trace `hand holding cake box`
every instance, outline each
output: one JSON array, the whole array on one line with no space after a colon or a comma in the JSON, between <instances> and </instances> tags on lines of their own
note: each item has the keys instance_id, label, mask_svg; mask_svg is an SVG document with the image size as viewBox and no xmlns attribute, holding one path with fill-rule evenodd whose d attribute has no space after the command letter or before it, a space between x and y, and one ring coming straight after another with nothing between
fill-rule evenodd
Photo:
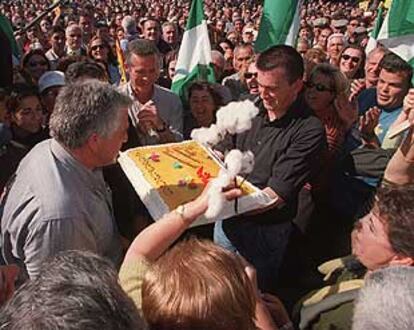
<instances>
[{"instance_id":1,"label":"hand holding cake box","mask_svg":"<svg viewBox=\"0 0 414 330\"><path fill-rule=\"evenodd\" d=\"M214 154L210 148L221 141L228 134L239 133L251 127L251 120L258 114L258 109L249 101L231 103L217 112L217 123L208 128L197 129L192 132L192 138L197 141L188 141L177 143L135 148L121 153L119 160L121 166L153 218L157 220L167 213L199 196L209 182L208 201L209 206L206 214L195 222L194 226L228 218L243 213L267 206L272 203L272 199L265 193L248 182L248 174L252 171L254 164L254 158L251 152L242 152L236 149L231 151L227 154L223 163ZM235 201L228 202L222 192L224 188L233 183L243 191L243 196ZM239 173L247 177L239 177Z\"/></svg>"}]
</instances>

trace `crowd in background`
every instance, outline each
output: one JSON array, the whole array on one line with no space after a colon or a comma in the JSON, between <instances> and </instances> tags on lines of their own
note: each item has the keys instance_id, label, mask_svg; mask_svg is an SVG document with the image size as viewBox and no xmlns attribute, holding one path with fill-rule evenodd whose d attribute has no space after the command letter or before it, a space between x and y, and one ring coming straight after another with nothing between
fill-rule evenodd
<instances>
[{"instance_id":1,"label":"crowd in background","mask_svg":"<svg viewBox=\"0 0 414 330\"><path fill-rule=\"evenodd\" d=\"M189 86L184 101L171 91L180 47L192 1L179 0L163 1L135 0L63 1L52 9L49 0L0 1L0 14L10 22L16 39L15 49L8 48L10 66L5 66L0 93L0 204L2 264L0 282L0 328L9 329L326 329L413 329L414 203L413 199L414 128L394 138L390 132L401 123L414 120L413 68L403 59L369 38L379 15L387 15L381 1L368 1L364 9L355 1L305 0L301 7L297 40L293 47L269 45L269 49L259 54L254 50L263 12L263 2L251 0L203 0L211 47L211 59L216 82L196 81ZM207 209L209 185L198 199L181 206L155 223L115 160L120 149L190 140L192 129L214 125L217 109L234 101L251 100L261 109L250 130L224 142L215 149L222 157L229 149L252 150L257 162L248 179L274 199L273 207L194 229L187 229ZM233 187L225 193L229 200L239 197L241 191ZM9 41L0 34L1 48Z\"/></svg>"}]
</instances>

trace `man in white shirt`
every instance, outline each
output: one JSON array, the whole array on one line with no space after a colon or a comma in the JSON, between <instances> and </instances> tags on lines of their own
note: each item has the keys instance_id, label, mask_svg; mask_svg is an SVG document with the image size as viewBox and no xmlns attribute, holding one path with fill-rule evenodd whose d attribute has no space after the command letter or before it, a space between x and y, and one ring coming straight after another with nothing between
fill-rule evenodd
<instances>
[{"instance_id":1,"label":"man in white shirt","mask_svg":"<svg viewBox=\"0 0 414 330\"><path fill-rule=\"evenodd\" d=\"M45 55L49 61L51 65L51 69L54 70L56 69L59 59L65 56L65 42L66 40L65 35L65 31L62 27L58 26L54 26L50 32L49 37L49 41L52 47L47 51Z\"/></svg>"}]
</instances>

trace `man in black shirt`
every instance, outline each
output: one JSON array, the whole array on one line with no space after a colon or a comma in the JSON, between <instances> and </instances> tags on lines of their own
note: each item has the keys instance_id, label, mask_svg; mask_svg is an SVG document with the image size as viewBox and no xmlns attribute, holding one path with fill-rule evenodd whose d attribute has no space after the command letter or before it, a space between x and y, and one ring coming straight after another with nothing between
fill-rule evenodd
<instances>
[{"instance_id":1,"label":"man in black shirt","mask_svg":"<svg viewBox=\"0 0 414 330\"><path fill-rule=\"evenodd\" d=\"M253 120L251 129L244 133L231 137L218 147L219 152L235 148L245 151L250 150L255 154L255 167L247 179L268 194L274 201L270 207L218 223L215 229L215 241L229 248L229 244L256 267L260 289L266 291L273 291L277 275L284 253L292 226L291 221L296 214L298 193L305 183L311 179L313 173L318 170L320 154L325 146L325 134L321 122L309 112L306 106L298 96L303 86L303 62L299 52L288 46L274 46L259 55L257 62L259 91L262 101L259 106L261 112Z\"/></svg>"}]
</instances>

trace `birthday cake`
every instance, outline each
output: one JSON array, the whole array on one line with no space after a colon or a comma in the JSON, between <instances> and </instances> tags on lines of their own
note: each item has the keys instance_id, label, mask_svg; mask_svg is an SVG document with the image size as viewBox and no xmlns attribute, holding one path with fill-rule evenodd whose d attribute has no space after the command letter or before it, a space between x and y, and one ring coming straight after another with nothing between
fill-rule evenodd
<instances>
[{"instance_id":1,"label":"birthday cake","mask_svg":"<svg viewBox=\"0 0 414 330\"><path fill-rule=\"evenodd\" d=\"M153 218L157 220L167 213L199 196L208 182L217 176L223 164L210 150L195 141L187 141L183 142L135 148L120 153L119 161L120 165ZM237 213L239 214L268 205L272 201L266 194L243 178L238 177L238 181L244 194L237 201ZM208 219L202 216L192 225L195 226L218 220L222 220L236 215L235 201L226 202L222 211L216 219Z\"/></svg>"}]
</instances>

